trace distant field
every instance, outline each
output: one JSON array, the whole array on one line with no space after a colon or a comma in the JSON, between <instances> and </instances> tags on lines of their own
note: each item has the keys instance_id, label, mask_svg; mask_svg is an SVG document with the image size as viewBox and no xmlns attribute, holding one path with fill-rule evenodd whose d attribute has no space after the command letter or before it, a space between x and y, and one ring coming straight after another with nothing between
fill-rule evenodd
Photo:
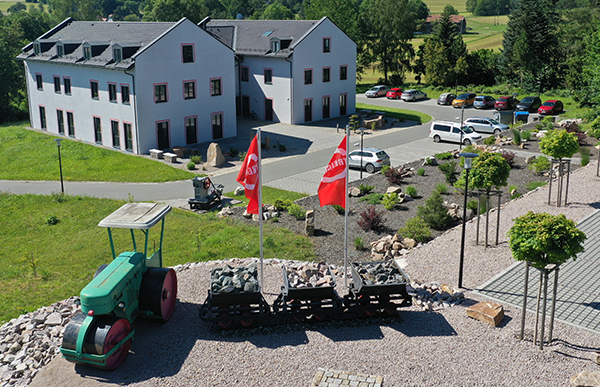
<instances>
[{"instance_id":1,"label":"distant field","mask_svg":"<svg viewBox=\"0 0 600 387\"><path fill-rule=\"evenodd\" d=\"M39 6L40 5L37 3L27 3L24 1L14 1L0 0L0 12L7 14L7 10L13 5L17 3L24 3L26 6L28 10L32 5L36 7L36 10ZM44 8L47 12L48 8L48 5L46 4L45 3Z\"/></svg>"},{"instance_id":2,"label":"distant field","mask_svg":"<svg viewBox=\"0 0 600 387\"><path fill-rule=\"evenodd\" d=\"M466 1L448 0L426 0L424 1L430 9L430 13L435 14L441 14L444 8L447 4L451 4L455 8L461 13L466 13Z\"/></svg>"}]
</instances>

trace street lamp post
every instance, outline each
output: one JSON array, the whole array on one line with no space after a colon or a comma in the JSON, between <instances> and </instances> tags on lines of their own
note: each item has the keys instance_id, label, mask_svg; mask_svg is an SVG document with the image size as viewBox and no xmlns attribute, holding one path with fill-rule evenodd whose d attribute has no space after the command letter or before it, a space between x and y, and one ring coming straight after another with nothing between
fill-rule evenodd
<instances>
[{"instance_id":1,"label":"street lamp post","mask_svg":"<svg viewBox=\"0 0 600 387\"><path fill-rule=\"evenodd\" d=\"M466 220L467 206L468 184L469 171L472 166L472 162L473 158L480 156L475 153L466 153L459 153L459 157L464 157L464 168L466 172L465 179L464 205L463 208L463 222L461 242L461 248L460 255L459 268L458 287L462 288L464 257L465 235Z\"/></svg>"},{"instance_id":2,"label":"street lamp post","mask_svg":"<svg viewBox=\"0 0 600 387\"><path fill-rule=\"evenodd\" d=\"M461 140L460 142L459 149L462 150L463 140L463 134L464 134L462 130L464 119L464 112L465 106L463 105L461 109L461 119L460 123L461 131Z\"/></svg>"},{"instance_id":3,"label":"street lamp post","mask_svg":"<svg viewBox=\"0 0 600 387\"><path fill-rule=\"evenodd\" d=\"M58 152L59 164L60 173L61 185L61 191L63 195L64 193L64 188L63 177L62 168L61 153L60 148L62 139L55 139L55 140L57 143Z\"/></svg>"},{"instance_id":4,"label":"street lamp post","mask_svg":"<svg viewBox=\"0 0 600 387\"><path fill-rule=\"evenodd\" d=\"M360 131L361 138L360 143L361 154L360 155L360 178L362 181L363 175L362 177L363 169L363 142L364 128L361 128Z\"/></svg>"}]
</instances>

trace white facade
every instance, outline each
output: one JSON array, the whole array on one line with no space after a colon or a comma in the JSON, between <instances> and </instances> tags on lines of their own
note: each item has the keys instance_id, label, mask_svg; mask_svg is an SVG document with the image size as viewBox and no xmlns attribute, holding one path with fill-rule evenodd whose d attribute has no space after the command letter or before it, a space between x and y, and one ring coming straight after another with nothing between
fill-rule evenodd
<instances>
[{"instance_id":1,"label":"white facade","mask_svg":"<svg viewBox=\"0 0 600 387\"><path fill-rule=\"evenodd\" d=\"M154 148L170 148L237 135L235 111L235 64L233 52L186 18L132 56L133 65L128 69L113 69L95 65L62 63L49 60L24 59L28 91L31 123L32 127L102 145L136 153L147 153ZM158 84L166 86L166 102L155 101L155 88ZM193 62L183 63L183 45L193 47L194 58ZM54 77L60 77L60 92L55 91ZM98 97L92 96L92 82L98 85ZM37 76L41 76L43 84L42 90L37 88ZM71 92L67 93L65 81L71 83ZM159 141L159 128L167 134ZM109 88L116 92L112 101L109 96ZM63 116L63 130L59 127L61 111ZM41 106L45 111L45 125L43 124ZM129 90L129 101L122 98ZM126 128L130 128L131 137L126 136ZM194 121L196 133L192 134ZM97 132L99 122L101 133ZM186 86L188 92L184 98Z\"/></svg>"}]
</instances>

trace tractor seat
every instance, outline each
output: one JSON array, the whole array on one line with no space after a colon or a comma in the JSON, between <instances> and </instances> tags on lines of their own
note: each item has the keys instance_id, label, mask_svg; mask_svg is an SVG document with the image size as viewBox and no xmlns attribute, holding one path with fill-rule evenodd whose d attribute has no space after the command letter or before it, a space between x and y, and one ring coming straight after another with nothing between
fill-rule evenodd
<instances>
[{"instance_id":1,"label":"tractor seat","mask_svg":"<svg viewBox=\"0 0 600 387\"><path fill-rule=\"evenodd\" d=\"M90 310L94 310L95 315L110 313L117 305L122 296L123 291L134 291L138 290L131 286L132 281L137 277L143 275L145 255L138 252L123 252L116 258L99 274L81 291L81 306L82 312L86 313ZM141 278L137 283L141 282Z\"/></svg>"}]
</instances>

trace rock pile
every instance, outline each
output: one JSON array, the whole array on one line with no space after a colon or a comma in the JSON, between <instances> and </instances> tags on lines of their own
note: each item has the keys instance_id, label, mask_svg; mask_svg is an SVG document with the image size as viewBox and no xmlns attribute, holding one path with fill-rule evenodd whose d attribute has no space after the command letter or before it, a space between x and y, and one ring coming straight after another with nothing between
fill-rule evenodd
<instances>
[{"instance_id":1,"label":"rock pile","mask_svg":"<svg viewBox=\"0 0 600 387\"><path fill-rule=\"evenodd\" d=\"M79 297L73 297L66 300L21 316L12 320L0 327L0 386L27 386L40 368L49 363L59 352L65 327L73 315L80 311Z\"/></svg>"},{"instance_id":2,"label":"rock pile","mask_svg":"<svg viewBox=\"0 0 600 387\"><path fill-rule=\"evenodd\" d=\"M335 285L335 281L330 270L328 265L324 262L320 262L317 264L313 263L291 264L286 267L286 273L290 287L295 288L331 287Z\"/></svg>"},{"instance_id":3,"label":"rock pile","mask_svg":"<svg viewBox=\"0 0 600 387\"><path fill-rule=\"evenodd\" d=\"M379 261L392 259L407 254L412 249L418 246L417 242L413 239L409 238L403 238L398 234L393 235L389 235L371 243L371 256L374 261Z\"/></svg>"},{"instance_id":4,"label":"rock pile","mask_svg":"<svg viewBox=\"0 0 600 387\"><path fill-rule=\"evenodd\" d=\"M400 270L394 259L393 260L378 263L353 263L353 266L360 277L364 285L378 285L402 283L406 283L408 279Z\"/></svg>"},{"instance_id":5,"label":"rock pile","mask_svg":"<svg viewBox=\"0 0 600 387\"><path fill-rule=\"evenodd\" d=\"M249 265L245 266L232 267L228 264L211 269L211 292L216 293L249 292L257 292L259 288L257 276L258 272L256 263L250 263Z\"/></svg>"},{"instance_id":6,"label":"rock pile","mask_svg":"<svg viewBox=\"0 0 600 387\"><path fill-rule=\"evenodd\" d=\"M464 301L464 293L448 285L432 282L426 284L422 284L416 281L411 281L411 284L406 287L408 294L413 297L413 305L419 306L425 311L437 311L457 305Z\"/></svg>"}]
</instances>

